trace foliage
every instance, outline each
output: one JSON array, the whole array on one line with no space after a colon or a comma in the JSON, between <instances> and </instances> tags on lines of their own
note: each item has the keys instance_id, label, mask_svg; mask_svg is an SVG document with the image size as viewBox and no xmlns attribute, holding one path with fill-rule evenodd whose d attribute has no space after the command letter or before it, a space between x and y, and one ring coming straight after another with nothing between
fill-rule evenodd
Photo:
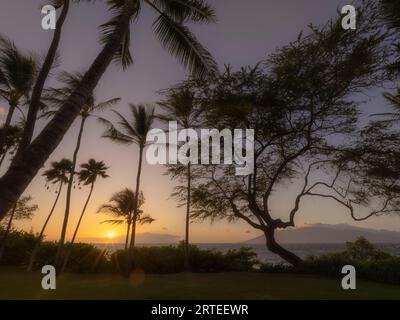
<instances>
[{"instance_id":1,"label":"foliage","mask_svg":"<svg viewBox=\"0 0 400 320\"><path fill-rule=\"evenodd\" d=\"M19 266L26 262L29 256L29 253L34 246L36 242L36 238L32 233L28 233L23 231L11 230L7 237L7 241L5 244L3 256L0 262L2 265ZM0 239L4 238L6 230L0 227Z\"/></svg>"},{"instance_id":2,"label":"foliage","mask_svg":"<svg viewBox=\"0 0 400 320\"><path fill-rule=\"evenodd\" d=\"M110 264L105 252L92 245L79 243L72 246L70 260L67 271L81 273L110 272ZM9 234L1 264L9 266L23 266L27 264L30 258L30 254L37 242L36 236L32 233L24 232L25 231L12 230ZM35 265L36 268L46 265L53 264L57 249L57 243L55 242L44 241L41 245L36 258ZM2 237L5 231L0 228L0 237Z\"/></svg>"},{"instance_id":3,"label":"foliage","mask_svg":"<svg viewBox=\"0 0 400 320\"><path fill-rule=\"evenodd\" d=\"M78 173L79 183L85 185L85 186L94 184L97 180L99 177L104 179L109 177L106 172L110 168L108 167L107 167L103 161L96 161L95 159L91 159L86 163L84 163L80 165L81 169Z\"/></svg>"},{"instance_id":4,"label":"foliage","mask_svg":"<svg viewBox=\"0 0 400 320\"><path fill-rule=\"evenodd\" d=\"M193 217L200 219L225 219L229 221L242 220L267 235L269 249L291 263L298 264L300 259L280 246L274 239L274 231L295 226L296 216L300 214L303 201L308 198L332 201L339 205L355 220L363 220L370 217L399 211L392 193L387 192L391 181L385 180L371 187L377 181L364 179L366 171L357 170L360 158L347 156L363 150L361 146L357 148L362 101L359 96L387 80L385 65L389 58L389 49L385 46L386 32L376 24L376 6L370 1L368 5L360 7L358 24L356 32L343 32L340 18L319 27L311 26L307 35L301 33L295 41L281 48L255 67L243 68L235 73L229 66L223 74L210 81L188 81L185 85L191 87L203 108L207 126L219 128L253 129L255 137L255 154L253 175L237 177L233 166L204 166L200 179L193 188ZM291 207L287 210L285 219L277 218L272 204L277 196L289 183L299 186ZM371 211L366 217L360 216L361 206ZM395 157L390 152L381 156L394 162Z\"/></svg>"},{"instance_id":5,"label":"foliage","mask_svg":"<svg viewBox=\"0 0 400 320\"><path fill-rule=\"evenodd\" d=\"M320 256L310 256L303 262L301 266L295 267L285 264L271 265L273 264L261 264L260 272L277 273L297 273L330 275L336 277L340 277L343 266L348 265L354 265L358 278L388 283L396 284L400 284L400 257L394 257L382 251L377 249L369 242L365 238L361 237L355 241L346 243L346 250L341 252L325 254Z\"/></svg>"},{"instance_id":6,"label":"foliage","mask_svg":"<svg viewBox=\"0 0 400 320\"><path fill-rule=\"evenodd\" d=\"M256 259L256 254L249 249L245 248L238 250L230 250L226 253L210 250L203 250L191 244L189 254L191 268L193 272L226 272L235 271L237 272L252 271L254 265L258 263ZM184 263L184 246L182 241L178 247L173 246L157 247L137 247L133 249L133 268L141 270L147 273L177 273L183 271ZM116 251L111 257L114 269L124 272L123 268L127 265L125 262L127 258L127 251Z\"/></svg>"}]
</instances>

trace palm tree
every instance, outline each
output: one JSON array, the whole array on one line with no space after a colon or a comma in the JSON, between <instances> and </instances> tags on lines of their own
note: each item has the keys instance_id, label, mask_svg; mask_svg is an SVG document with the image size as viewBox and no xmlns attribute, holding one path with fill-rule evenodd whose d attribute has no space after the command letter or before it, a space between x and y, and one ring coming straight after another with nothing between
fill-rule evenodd
<instances>
[{"instance_id":1,"label":"palm tree","mask_svg":"<svg viewBox=\"0 0 400 320\"><path fill-rule=\"evenodd\" d=\"M94 186L98 178L102 178L104 179L110 177L106 173L108 168L103 161L97 161L91 158L87 163L81 164L81 170L78 174L79 178L79 183L83 183L86 186L90 185L90 191L82 211L77 225L70 243L70 248L67 253L65 257L62 269L62 272L64 272L69 260L70 255L72 250L72 247L74 243L79 229L84 215L86 211L87 207L92 195L94 188Z\"/></svg>"},{"instance_id":2,"label":"palm tree","mask_svg":"<svg viewBox=\"0 0 400 320\"><path fill-rule=\"evenodd\" d=\"M132 236L133 242L131 242L131 246L134 247L135 243L136 225L150 224L155 221L150 215L144 214L140 207L144 204L144 198L141 192L137 201L135 194L132 190L127 188L113 195L110 199L108 203L101 206L98 210L98 212L108 213L115 217L116 219L106 220L101 223L108 223L114 225L120 225L126 222L127 226L127 231L125 245L125 250L128 249L129 241L130 230L132 225ZM133 224L133 216L135 211L139 212L135 218L136 224ZM136 211L136 205L140 208Z\"/></svg>"},{"instance_id":3,"label":"palm tree","mask_svg":"<svg viewBox=\"0 0 400 320\"><path fill-rule=\"evenodd\" d=\"M57 9L61 8L61 12L57 20L56 27L54 31L52 41L37 77L37 78L32 90L31 98L29 102L29 106L26 124L24 130L19 147L17 152L17 156L22 153L30 143L32 138L39 110L41 109L42 103L41 99L45 84L48 77L53 66L57 56L57 52L61 38L63 27L69 12L70 6L70 0L54 0L50 3ZM84 0L73 0L73 2L78 3ZM86 3L94 0L85 0Z\"/></svg>"},{"instance_id":4,"label":"palm tree","mask_svg":"<svg viewBox=\"0 0 400 320\"><path fill-rule=\"evenodd\" d=\"M166 91L167 99L158 103L164 111L164 115L159 115L158 118L165 122L176 121L179 127L183 129L195 128L198 124L200 113L200 109L196 106L194 93L188 87L183 87L179 88L174 88ZM191 197L191 186L193 177L191 163L189 162L186 168L186 198L185 196L186 204L185 235L184 248L184 271L190 271L189 250L189 237L190 219ZM168 169L168 173L174 178L181 175L182 171L180 168L173 167ZM179 195L181 195L180 190Z\"/></svg>"},{"instance_id":5,"label":"palm tree","mask_svg":"<svg viewBox=\"0 0 400 320\"><path fill-rule=\"evenodd\" d=\"M56 192L56 197L52 207L47 217L38 237L37 238L35 246L31 254L27 269L28 271L32 271L34 263L36 259L37 254L43 239L45 231L50 220L53 214L59 200L63 187L68 181L68 175L71 170L72 164L71 160L63 159L58 162L51 162L51 168L45 171L43 175L46 179L46 185L47 189L51 188L47 184L58 185Z\"/></svg>"},{"instance_id":6,"label":"palm tree","mask_svg":"<svg viewBox=\"0 0 400 320\"><path fill-rule=\"evenodd\" d=\"M29 94L33 85L36 75L36 62L33 56L25 55L18 50L13 42L8 39L0 38L0 98L4 100L8 103L9 107L4 125L0 134L0 152L4 152L8 131L10 127L15 110L20 110L21 105L26 103Z\"/></svg>"},{"instance_id":7,"label":"palm tree","mask_svg":"<svg viewBox=\"0 0 400 320\"><path fill-rule=\"evenodd\" d=\"M147 145L146 142L147 136L152 126L154 119L154 109L146 110L146 107L142 105L136 106L130 103L130 107L133 119L130 121L125 118L119 113L115 111L114 112L119 118L119 124L123 131L120 131L109 121L105 119L100 119L108 128L103 137L108 138L115 142L127 145L136 144L139 148L139 159L137 171L135 195L134 200L135 198L134 211L132 217L132 230L136 229L136 219L139 215L138 211L139 207L138 200L139 202L140 185L144 150ZM132 232L130 248L132 248L134 244L134 239L135 233Z\"/></svg>"},{"instance_id":8,"label":"palm tree","mask_svg":"<svg viewBox=\"0 0 400 320\"><path fill-rule=\"evenodd\" d=\"M62 257L65 241L70 211L71 200L72 194L72 190L77 162L79 152L81 145L82 138L86 122L89 117L95 116L95 113L102 111L109 107L113 106L119 102L121 98L114 98L104 102L97 103L93 94L88 97L88 98L81 110L80 114L81 120L75 148L72 161L72 165L67 188L66 203L64 218L59 244L56 256L56 265L59 265ZM60 75L59 80L65 84L65 87L57 89L49 89L47 92L46 102L51 104L55 108L60 107L65 99L78 87L83 75L79 73L72 74L64 72ZM56 111L51 110L43 114L48 117L56 115Z\"/></svg>"},{"instance_id":9,"label":"palm tree","mask_svg":"<svg viewBox=\"0 0 400 320\"><path fill-rule=\"evenodd\" d=\"M108 3L114 17L102 26L103 35L102 40L104 46L82 79L79 85L63 104L57 113L37 137L16 159L14 163L0 180L0 221L6 214L26 188L51 154L55 150L74 121L79 115L82 108L113 60L120 60L124 68L128 67L133 61L129 51L130 35L130 24L138 19L143 5L151 6L157 17L154 23L154 30L164 47L179 59L182 64L189 70L194 77L203 77L217 72L217 66L211 55L197 40L186 25L188 23L207 23L215 21L215 14L205 0L176 1L168 0L109 0Z\"/></svg>"},{"instance_id":10,"label":"palm tree","mask_svg":"<svg viewBox=\"0 0 400 320\"><path fill-rule=\"evenodd\" d=\"M0 255L0 259L2 258L5 250L7 239L11 230L13 221L16 220L21 220L32 219L33 214L40 208L35 204L32 205L28 203L32 200L32 196L26 196L18 200L16 204L11 211L10 216L8 223L1 240Z\"/></svg>"},{"instance_id":11,"label":"palm tree","mask_svg":"<svg viewBox=\"0 0 400 320\"><path fill-rule=\"evenodd\" d=\"M13 154L15 149L17 148L21 138L22 132L22 127L18 125L10 125L7 131L6 138L4 146L4 148L0 153L0 168L3 163L5 159L8 154ZM0 130L0 134L2 134L2 127Z\"/></svg>"},{"instance_id":12,"label":"palm tree","mask_svg":"<svg viewBox=\"0 0 400 320\"><path fill-rule=\"evenodd\" d=\"M394 112L376 114L373 116L378 116L387 117L387 119L383 120L380 121L380 122L392 124L396 123L400 123L400 89L398 89L396 94L395 95L388 93L384 93L384 96L389 103L392 108Z\"/></svg>"}]
</instances>

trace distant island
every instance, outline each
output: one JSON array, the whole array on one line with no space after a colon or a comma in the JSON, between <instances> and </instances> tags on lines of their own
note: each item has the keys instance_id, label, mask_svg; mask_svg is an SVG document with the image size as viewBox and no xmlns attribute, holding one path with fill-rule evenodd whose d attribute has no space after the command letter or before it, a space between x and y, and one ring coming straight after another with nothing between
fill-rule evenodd
<instances>
[{"instance_id":1,"label":"distant island","mask_svg":"<svg viewBox=\"0 0 400 320\"><path fill-rule=\"evenodd\" d=\"M288 243L286 244L295 243L309 244L318 243L343 243L347 241L353 241L358 237L363 236L371 242L374 243L400 243L400 232L384 230L377 230L352 226L347 224L337 224L333 225L327 224L311 224L306 226L277 231L276 238L279 243ZM247 244L265 244L265 238L263 235L244 242Z\"/></svg>"}]
</instances>

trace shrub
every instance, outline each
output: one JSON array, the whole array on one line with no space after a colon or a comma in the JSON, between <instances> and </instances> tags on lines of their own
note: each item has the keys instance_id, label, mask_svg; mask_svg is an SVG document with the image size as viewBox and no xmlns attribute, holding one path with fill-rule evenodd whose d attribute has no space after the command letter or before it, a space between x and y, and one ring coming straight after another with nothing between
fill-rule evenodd
<instances>
[{"instance_id":1,"label":"shrub","mask_svg":"<svg viewBox=\"0 0 400 320\"><path fill-rule=\"evenodd\" d=\"M88 244L78 244L73 245L67 271L84 273L93 272L108 272L112 271L110 263L107 258L106 253L92 245ZM22 231L12 230L8 235L6 244L4 254L0 262L1 265L12 266L26 266L29 260L32 251L36 243L37 239L34 234ZM37 268L46 265L53 264L57 249L57 243L53 242L43 241L37 255L35 266ZM2 237L4 231L0 228L0 238ZM67 243L67 249L69 246Z\"/></svg>"},{"instance_id":2,"label":"shrub","mask_svg":"<svg viewBox=\"0 0 400 320\"><path fill-rule=\"evenodd\" d=\"M253 266L259 262L256 259L256 254L249 249L245 248L238 250L230 250L226 253L213 250L202 250L192 244L190 247L190 264L193 272L222 272L237 271L237 272L253 270ZM177 273L183 271L184 257L184 249L182 243L178 246L150 247L138 247L134 248L133 257L133 268L142 270L147 273ZM120 250L111 255L113 270L123 273L126 266L127 255L126 251Z\"/></svg>"},{"instance_id":3,"label":"shrub","mask_svg":"<svg viewBox=\"0 0 400 320\"><path fill-rule=\"evenodd\" d=\"M346 250L342 252L323 255L318 257L312 256L307 258L303 265L296 270L298 271L327 274L332 275L339 276L344 265L352 265L356 268L357 274L360 278L382 282L396 284L400 284L400 257L394 257L382 251L377 249L369 242L365 238L361 237L352 243L350 242L346 243Z\"/></svg>"},{"instance_id":4,"label":"shrub","mask_svg":"<svg viewBox=\"0 0 400 320\"><path fill-rule=\"evenodd\" d=\"M32 233L28 233L23 231L11 230L7 238L6 244L2 258L0 261L0 265L18 266L25 262L35 243L35 237ZM0 239L3 239L4 234L4 230L0 228Z\"/></svg>"}]
</instances>

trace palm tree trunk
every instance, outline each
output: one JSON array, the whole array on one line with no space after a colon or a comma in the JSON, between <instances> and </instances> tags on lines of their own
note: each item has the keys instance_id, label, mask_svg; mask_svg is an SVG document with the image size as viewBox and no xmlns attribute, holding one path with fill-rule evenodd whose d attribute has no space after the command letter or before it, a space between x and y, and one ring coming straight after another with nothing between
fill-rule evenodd
<instances>
[{"instance_id":1,"label":"palm tree trunk","mask_svg":"<svg viewBox=\"0 0 400 320\"><path fill-rule=\"evenodd\" d=\"M9 235L11 229L14 216L16 210L16 206L15 204L12 210L10 218L1 243L0 252L0 260L1 260L4 254L7 239Z\"/></svg>"},{"instance_id":2,"label":"palm tree trunk","mask_svg":"<svg viewBox=\"0 0 400 320\"><path fill-rule=\"evenodd\" d=\"M131 240L130 247L132 250L135 246L136 232L137 222L137 218L134 217L133 219L132 226Z\"/></svg>"},{"instance_id":3,"label":"palm tree trunk","mask_svg":"<svg viewBox=\"0 0 400 320\"><path fill-rule=\"evenodd\" d=\"M124 34L123 30L129 27L131 14L127 14L119 20L120 25L116 30L95 60L84 76L80 84L63 105L56 114L39 135L26 149L10 167L0 180L0 221L4 218L6 214L12 207L42 167L54 150L55 150L74 121L79 115L82 107L95 88L112 61L117 51L120 47Z\"/></svg>"},{"instance_id":4,"label":"palm tree trunk","mask_svg":"<svg viewBox=\"0 0 400 320\"><path fill-rule=\"evenodd\" d=\"M44 86L55 60L60 41L63 26L68 14L70 4L70 0L64 0L62 11L57 22L52 41L46 57L39 73L34 87L32 92L27 119L21 141L14 160L23 152L30 143L32 138L36 122L38 112L40 108L42 92L43 92Z\"/></svg>"},{"instance_id":5,"label":"palm tree trunk","mask_svg":"<svg viewBox=\"0 0 400 320\"><path fill-rule=\"evenodd\" d=\"M65 241L69 218L72 194L72 190L74 179L75 171L77 163L78 154L80 149L82 138L84 128L86 120L86 117L82 117L79 131L76 146L74 151L71 170L68 182L66 200L66 204L62 229L55 260L55 266L61 266L61 261L64 249Z\"/></svg>"},{"instance_id":6,"label":"palm tree trunk","mask_svg":"<svg viewBox=\"0 0 400 320\"><path fill-rule=\"evenodd\" d=\"M139 159L137 175L136 183L135 200L135 204L133 217L132 228L131 239L130 248L133 248L135 243L136 223L136 221L138 217L139 209L138 207L139 203L140 183L141 174L142 168L143 156L144 146L140 146L139 155Z\"/></svg>"},{"instance_id":7,"label":"palm tree trunk","mask_svg":"<svg viewBox=\"0 0 400 320\"><path fill-rule=\"evenodd\" d=\"M9 150L9 148L7 148L1 156L0 161L0 168L3 163Z\"/></svg>"},{"instance_id":8,"label":"palm tree trunk","mask_svg":"<svg viewBox=\"0 0 400 320\"><path fill-rule=\"evenodd\" d=\"M90 191L82 211L77 225L70 243L70 246L64 260L63 266L61 271L64 272L68 263L72 249L74 243L79 229L84 215L86 211L87 207L92 195L94 187L94 183L92 183L91 186Z\"/></svg>"},{"instance_id":9,"label":"palm tree trunk","mask_svg":"<svg viewBox=\"0 0 400 320\"><path fill-rule=\"evenodd\" d=\"M129 249L128 248L130 235L131 222L128 222L127 231L125 243L125 250Z\"/></svg>"},{"instance_id":10,"label":"palm tree trunk","mask_svg":"<svg viewBox=\"0 0 400 320\"><path fill-rule=\"evenodd\" d=\"M190 271L189 248L189 237L190 217L191 195L191 164L189 161L187 168L187 196L186 217L185 235L184 252L184 271L187 271L186 272Z\"/></svg>"},{"instance_id":11,"label":"palm tree trunk","mask_svg":"<svg viewBox=\"0 0 400 320\"><path fill-rule=\"evenodd\" d=\"M140 145L139 148L140 148L139 153L139 159L137 175L136 181L135 202L135 204L133 216L131 220L132 221L132 225L131 238L130 242L128 255L126 268L126 272L124 272L124 276L125 278L129 278L130 274L133 264L134 254L133 250L135 245L136 227L139 210L138 206L139 204L140 182L141 173L143 156L144 146Z\"/></svg>"},{"instance_id":12,"label":"palm tree trunk","mask_svg":"<svg viewBox=\"0 0 400 320\"><path fill-rule=\"evenodd\" d=\"M31 254L27 269L29 272L33 270L33 266L38 252L43 239L44 234L51 217L52 217L54 211L58 202L59 198L60 197L63 185L63 182L60 182L60 186L59 187L57 196L54 202L50 212L41 230L34 248Z\"/></svg>"},{"instance_id":13,"label":"palm tree trunk","mask_svg":"<svg viewBox=\"0 0 400 320\"><path fill-rule=\"evenodd\" d=\"M0 134L0 154L3 154L3 150L5 146L8 132L9 128L10 127L13 115L16 108L16 105L10 103L9 109L7 115L6 120L4 124L3 128ZM5 153L6 153L5 149L4 152Z\"/></svg>"}]
</instances>

